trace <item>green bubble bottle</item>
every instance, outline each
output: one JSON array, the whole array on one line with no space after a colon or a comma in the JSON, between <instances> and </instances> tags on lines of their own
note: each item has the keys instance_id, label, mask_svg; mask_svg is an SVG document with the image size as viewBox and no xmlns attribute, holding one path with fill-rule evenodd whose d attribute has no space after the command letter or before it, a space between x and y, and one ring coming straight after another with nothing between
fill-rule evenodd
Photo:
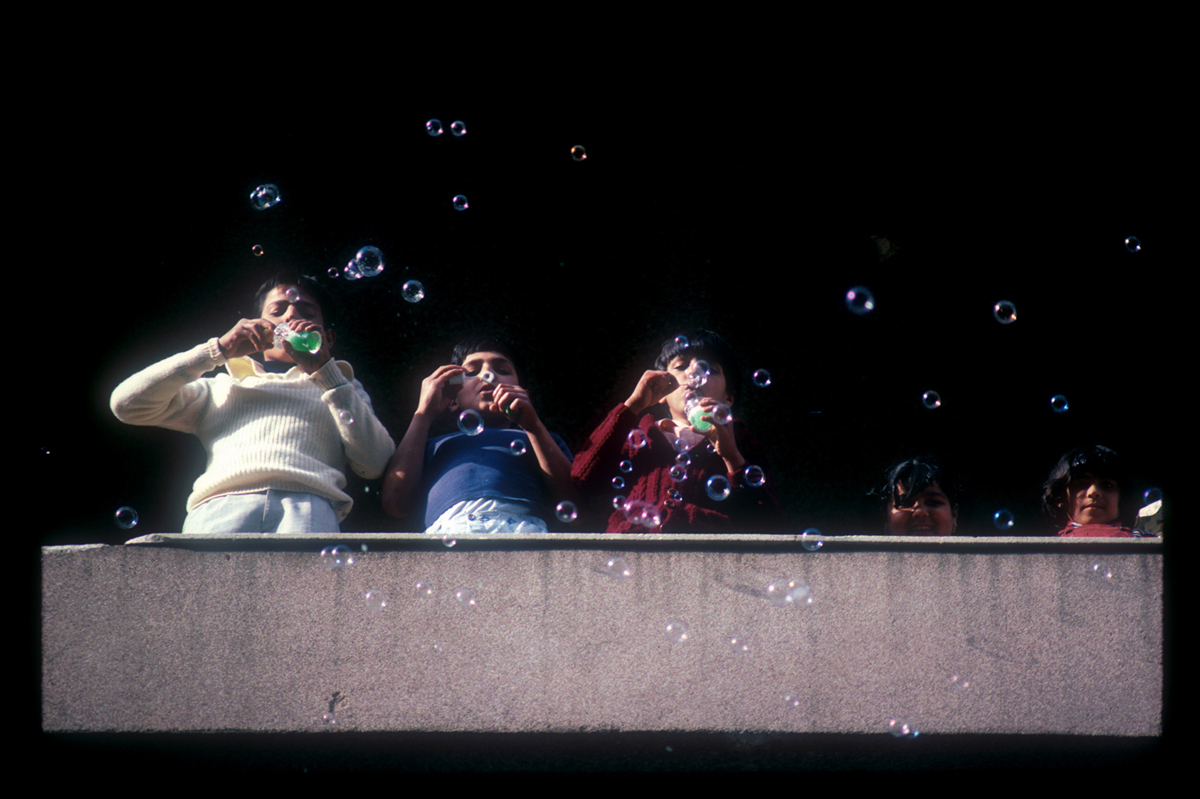
<instances>
[{"instance_id":1,"label":"green bubble bottle","mask_svg":"<svg viewBox=\"0 0 1200 799\"><path fill-rule=\"evenodd\" d=\"M322 342L320 333L316 331L297 332L282 324L274 330L278 345L281 349L283 340L291 345L294 350L310 353L314 353L320 350Z\"/></svg>"}]
</instances>

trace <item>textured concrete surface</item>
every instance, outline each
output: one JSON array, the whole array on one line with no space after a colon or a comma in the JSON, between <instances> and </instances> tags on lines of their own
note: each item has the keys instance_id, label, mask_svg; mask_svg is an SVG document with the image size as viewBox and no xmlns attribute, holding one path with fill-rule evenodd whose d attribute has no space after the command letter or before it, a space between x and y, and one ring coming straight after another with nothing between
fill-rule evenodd
<instances>
[{"instance_id":1,"label":"textured concrete surface","mask_svg":"<svg viewBox=\"0 0 1200 799\"><path fill-rule=\"evenodd\" d=\"M42 718L45 731L470 731L503 732L657 731L880 732L890 717L903 716L924 733L1062 734L1096 736L1154 736L1162 733L1162 547L1154 541L1067 541L1032 539L951 539L935 542L877 537L828 539L822 551L808 552L792 537L540 536L463 538L452 549L424 536L375 534L336 536L147 536L134 545L45 548L42 577ZM799 578L812 587L812 605L773 605L766 587L779 578ZM337 542L355 550L355 564L330 570L316 553ZM606 560L624 556L632 575L617 580L605 573ZM686 641L669 640L670 623L686 625ZM369 606L367 591L384 591L386 607ZM455 598L459 590L473 591L474 605ZM432 594L418 594L417 582L432 584Z\"/></svg>"}]
</instances>

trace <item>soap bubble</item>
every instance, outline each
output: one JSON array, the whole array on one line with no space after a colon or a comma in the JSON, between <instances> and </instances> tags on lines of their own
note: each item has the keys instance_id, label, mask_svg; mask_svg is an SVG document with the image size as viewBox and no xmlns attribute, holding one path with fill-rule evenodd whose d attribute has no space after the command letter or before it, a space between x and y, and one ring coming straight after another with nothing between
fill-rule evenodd
<instances>
[{"instance_id":1,"label":"soap bubble","mask_svg":"<svg viewBox=\"0 0 1200 799\"><path fill-rule=\"evenodd\" d=\"M709 497L720 502L730 496L731 488L728 479L722 475L713 475L708 480L706 484L706 491Z\"/></svg>"},{"instance_id":2,"label":"soap bubble","mask_svg":"<svg viewBox=\"0 0 1200 799\"><path fill-rule=\"evenodd\" d=\"M387 607L388 601L384 592L376 590L368 590L365 594L365 604L368 609L377 611L381 611Z\"/></svg>"},{"instance_id":3,"label":"soap bubble","mask_svg":"<svg viewBox=\"0 0 1200 799\"><path fill-rule=\"evenodd\" d=\"M604 568L604 573L611 578L619 580L628 578L633 574L626 560L622 557L614 557L607 561Z\"/></svg>"},{"instance_id":4,"label":"soap bubble","mask_svg":"<svg viewBox=\"0 0 1200 799\"><path fill-rule=\"evenodd\" d=\"M424 299L425 295L424 285L419 281L415 280L409 280L404 283L401 290L403 299L410 303L417 303Z\"/></svg>"},{"instance_id":5,"label":"soap bubble","mask_svg":"<svg viewBox=\"0 0 1200 799\"><path fill-rule=\"evenodd\" d=\"M354 564L353 552L346 545L337 545L324 548L320 554L321 561L328 569L338 569L350 566Z\"/></svg>"},{"instance_id":6,"label":"soap bubble","mask_svg":"<svg viewBox=\"0 0 1200 799\"><path fill-rule=\"evenodd\" d=\"M621 476L617 476L612 479L611 483L614 490L623 490L625 487L625 481Z\"/></svg>"},{"instance_id":7,"label":"soap bubble","mask_svg":"<svg viewBox=\"0 0 1200 799\"><path fill-rule=\"evenodd\" d=\"M799 708L802 706L803 702L801 695L797 694L788 694L783 697L784 704L792 708Z\"/></svg>"},{"instance_id":8,"label":"soap bubble","mask_svg":"<svg viewBox=\"0 0 1200 799\"><path fill-rule=\"evenodd\" d=\"M581 145L573 145L570 150L571 157L576 161L583 161L587 159L586 149Z\"/></svg>"},{"instance_id":9,"label":"soap bubble","mask_svg":"<svg viewBox=\"0 0 1200 799\"><path fill-rule=\"evenodd\" d=\"M671 507L678 507L683 501L682 494L677 490L673 489L668 492L666 504Z\"/></svg>"},{"instance_id":10,"label":"soap bubble","mask_svg":"<svg viewBox=\"0 0 1200 799\"><path fill-rule=\"evenodd\" d=\"M509 449L510 453L515 457L519 457L527 453L527 448L525 442L520 439L515 439L510 442Z\"/></svg>"},{"instance_id":11,"label":"soap bubble","mask_svg":"<svg viewBox=\"0 0 1200 799\"><path fill-rule=\"evenodd\" d=\"M817 528L808 528L800 535L800 541L804 549L813 552L820 550L823 546L823 541L819 540L820 532Z\"/></svg>"},{"instance_id":12,"label":"soap bubble","mask_svg":"<svg viewBox=\"0 0 1200 799\"><path fill-rule=\"evenodd\" d=\"M887 723L888 732L895 737L900 738L918 738L919 732L909 721L899 718L890 718Z\"/></svg>"},{"instance_id":13,"label":"soap bubble","mask_svg":"<svg viewBox=\"0 0 1200 799\"><path fill-rule=\"evenodd\" d=\"M414 591L417 597L422 598L428 598L433 596L435 590L431 582L420 580L414 584Z\"/></svg>"},{"instance_id":14,"label":"soap bubble","mask_svg":"<svg viewBox=\"0 0 1200 799\"><path fill-rule=\"evenodd\" d=\"M301 296L296 287L289 287L285 292L285 298L290 303L294 303L299 302Z\"/></svg>"},{"instance_id":15,"label":"soap bubble","mask_svg":"<svg viewBox=\"0 0 1200 799\"><path fill-rule=\"evenodd\" d=\"M624 505L626 501L626 496L618 494L613 497L612 501L612 505L615 510L623 510Z\"/></svg>"},{"instance_id":16,"label":"soap bubble","mask_svg":"<svg viewBox=\"0 0 1200 799\"><path fill-rule=\"evenodd\" d=\"M469 203L467 197L464 195L460 194L454 196L452 199L452 204L455 210L464 211L469 208Z\"/></svg>"},{"instance_id":17,"label":"soap bubble","mask_svg":"<svg viewBox=\"0 0 1200 799\"><path fill-rule=\"evenodd\" d=\"M1124 241L1126 249L1132 253L1136 253L1142 251L1142 246L1139 238L1135 236L1127 236Z\"/></svg>"},{"instance_id":18,"label":"soap bubble","mask_svg":"<svg viewBox=\"0 0 1200 799\"><path fill-rule=\"evenodd\" d=\"M685 467L689 467L691 464L691 459L690 454L686 452L683 452L678 454L675 458L676 463Z\"/></svg>"},{"instance_id":19,"label":"soap bubble","mask_svg":"<svg viewBox=\"0 0 1200 799\"><path fill-rule=\"evenodd\" d=\"M337 267L331 267L327 270L327 274L329 278L335 279L341 274Z\"/></svg>"},{"instance_id":20,"label":"soap bubble","mask_svg":"<svg viewBox=\"0 0 1200 799\"><path fill-rule=\"evenodd\" d=\"M1087 573L1089 577L1104 582L1110 582L1113 578L1113 571L1108 565L1103 562L1094 562L1089 565Z\"/></svg>"},{"instance_id":21,"label":"soap bubble","mask_svg":"<svg viewBox=\"0 0 1200 799\"><path fill-rule=\"evenodd\" d=\"M754 385L761 388L767 387L771 385L771 374L765 369L758 369L753 373L752 378Z\"/></svg>"},{"instance_id":22,"label":"soap bubble","mask_svg":"<svg viewBox=\"0 0 1200 799\"><path fill-rule=\"evenodd\" d=\"M250 195L251 206L257 210L265 210L277 204L282 200L277 186L273 184L264 184L255 188Z\"/></svg>"},{"instance_id":23,"label":"soap bubble","mask_svg":"<svg viewBox=\"0 0 1200 799\"><path fill-rule=\"evenodd\" d=\"M710 364L706 361L701 359L693 362L686 372L685 377L688 386L693 389L698 389L706 384L710 375Z\"/></svg>"},{"instance_id":24,"label":"soap bubble","mask_svg":"<svg viewBox=\"0 0 1200 799\"><path fill-rule=\"evenodd\" d=\"M1012 302L1005 300L1000 300L993 307L993 316L999 322L1006 325L1016 321L1017 317L1017 312L1015 306Z\"/></svg>"},{"instance_id":25,"label":"soap bubble","mask_svg":"<svg viewBox=\"0 0 1200 799\"><path fill-rule=\"evenodd\" d=\"M458 426L461 431L469 436L477 435L483 432L484 428L484 423L480 414L476 411L472 409L466 409L459 415Z\"/></svg>"},{"instance_id":26,"label":"soap bubble","mask_svg":"<svg viewBox=\"0 0 1200 799\"><path fill-rule=\"evenodd\" d=\"M347 280L358 280L363 277L355 261L351 260L347 264L343 271L343 273Z\"/></svg>"},{"instance_id":27,"label":"soap bubble","mask_svg":"<svg viewBox=\"0 0 1200 799\"><path fill-rule=\"evenodd\" d=\"M679 482L685 479L687 471L686 467L678 463L669 468L669 475L672 480L676 482Z\"/></svg>"},{"instance_id":28,"label":"soap bubble","mask_svg":"<svg viewBox=\"0 0 1200 799\"><path fill-rule=\"evenodd\" d=\"M126 506L121 506L115 513L114 518L116 525L124 529L130 529L136 526L139 520L137 512L133 508Z\"/></svg>"},{"instance_id":29,"label":"soap bubble","mask_svg":"<svg viewBox=\"0 0 1200 799\"><path fill-rule=\"evenodd\" d=\"M571 523L577 520L578 516L578 512L575 504L569 501L562 501L556 507L556 514L559 520L565 523Z\"/></svg>"},{"instance_id":30,"label":"soap bubble","mask_svg":"<svg viewBox=\"0 0 1200 799\"><path fill-rule=\"evenodd\" d=\"M735 654L744 654L749 652L750 650L748 643L744 637L738 636L732 636L728 639L731 650Z\"/></svg>"},{"instance_id":31,"label":"soap bubble","mask_svg":"<svg viewBox=\"0 0 1200 799\"><path fill-rule=\"evenodd\" d=\"M371 277L376 276L384 270L384 264L382 252L377 248L373 246L365 246L356 253L354 260L358 272L364 277Z\"/></svg>"},{"instance_id":32,"label":"soap bubble","mask_svg":"<svg viewBox=\"0 0 1200 799\"><path fill-rule=\"evenodd\" d=\"M685 453L690 450L690 446L687 440L681 437L672 440L672 445L674 450L679 453Z\"/></svg>"},{"instance_id":33,"label":"soap bubble","mask_svg":"<svg viewBox=\"0 0 1200 799\"><path fill-rule=\"evenodd\" d=\"M452 548L457 545L457 541L455 537L448 533L441 536L441 540L443 544L446 548Z\"/></svg>"},{"instance_id":34,"label":"soap bubble","mask_svg":"<svg viewBox=\"0 0 1200 799\"><path fill-rule=\"evenodd\" d=\"M1057 413L1061 413L1067 411L1069 407L1068 400L1064 395L1059 394L1053 396L1050 401L1050 404L1053 411Z\"/></svg>"},{"instance_id":35,"label":"soap bubble","mask_svg":"<svg viewBox=\"0 0 1200 799\"><path fill-rule=\"evenodd\" d=\"M925 408L930 409L935 409L941 407L941 402L940 395L935 391L927 391L922 394L921 400Z\"/></svg>"},{"instance_id":36,"label":"soap bubble","mask_svg":"<svg viewBox=\"0 0 1200 799\"><path fill-rule=\"evenodd\" d=\"M1162 499L1162 491L1158 488L1148 488L1143 493L1143 505L1149 505L1159 501Z\"/></svg>"},{"instance_id":37,"label":"soap bubble","mask_svg":"<svg viewBox=\"0 0 1200 799\"><path fill-rule=\"evenodd\" d=\"M349 412L345 410L341 410L338 414L339 419L345 424L353 424L354 420L352 416Z\"/></svg>"},{"instance_id":38,"label":"soap bubble","mask_svg":"<svg viewBox=\"0 0 1200 799\"><path fill-rule=\"evenodd\" d=\"M336 726L337 722L336 717L334 713L330 711L326 711L321 716L322 720L326 725L331 726Z\"/></svg>"},{"instance_id":39,"label":"soap bubble","mask_svg":"<svg viewBox=\"0 0 1200 799\"><path fill-rule=\"evenodd\" d=\"M875 309L875 300L870 290L863 286L856 286L847 291L845 297L846 306L852 312L858 315L864 315Z\"/></svg>"},{"instance_id":40,"label":"soap bubble","mask_svg":"<svg viewBox=\"0 0 1200 799\"><path fill-rule=\"evenodd\" d=\"M681 349L685 349L689 347L689 342L686 336L682 335L677 335L674 340L674 344Z\"/></svg>"},{"instance_id":41,"label":"soap bubble","mask_svg":"<svg viewBox=\"0 0 1200 799\"><path fill-rule=\"evenodd\" d=\"M440 120L435 118L430 118L425 124L425 128L428 134L433 137L439 136L443 134L444 130L443 126Z\"/></svg>"},{"instance_id":42,"label":"soap bubble","mask_svg":"<svg viewBox=\"0 0 1200 799\"><path fill-rule=\"evenodd\" d=\"M733 415L730 406L724 403L718 403L712 413L713 420L718 424L725 425L729 424L733 419Z\"/></svg>"},{"instance_id":43,"label":"soap bubble","mask_svg":"<svg viewBox=\"0 0 1200 799\"><path fill-rule=\"evenodd\" d=\"M1014 526L1015 518L1011 512L1005 509L999 509L993 515L993 522L997 529L1005 530L1010 529Z\"/></svg>"},{"instance_id":44,"label":"soap bubble","mask_svg":"<svg viewBox=\"0 0 1200 799\"><path fill-rule=\"evenodd\" d=\"M264 248L260 245L256 244L251 247L252 253L256 256L260 256L264 254Z\"/></svg>"},{"instance_id":45,"label":"soap bubble","mask_svg":"<svg viewBox=\"0 0 1200 799\"><path fill-rule=\"evenodd\" d=\"M477 599L474 591L469 588L462 588L454 591L454 597L459 604L464 607L475 607L477 604Z\"/></svg>"},{"instance_id":46,"label":"soap bubble","mask_svg":"<svg viewBox=\"0 0 1200 799\"><path fill-rule=\"evenodd\" d=\"M665 630L666 635L669 640L675 643L685 643L689 638L689 630L685 623L678 621L672 621L667 624Z\"/></svg>"},{"instance_id":47,"label":"soap bubble","mask_svg":"<svg viewBox=\"0 0 1200 799\"><path fill-rule=\"evenodd\" d=\"M639 428L635 428L628 433L627 437L627 441L632 450L636 452L647 445L648 441L646 434Z\"/></svg>"},{"instance_id":48,"label":"soap bubble","mask_svg":"<svg viewBox=\"0 0 1200 799\"><path fill-rule=\"evenodd\" d=\"M798 578L780 579L771 582L766 586L765 597L773 604L780 607L808 607L814 603L814 595L812 589L807 583Z\"/></svg>"},{"instance_id":49,"label":"soap bubble","mask_svg":"<svg viewBox=\"0 0 1200 799\"><path fill-rule=\"evenodd\" d=\"M970 688L971 682L967 677L953 672L950 677L950 687L957 692L965 691Z\"/></svg>"},{"instance_id":50,"label":"soap bubble","mask_svg":"<svg viewBox=\"0 0 1200 799\"><path fill-rule=\"evenodd\" d=\"M761 487L765 482L765 473L763 469L756 465L748 465L743 471L744 478L747 485L751 487Z\"/></svg>"},{"instance_id":51,"label":"soap bubble","mask_svg":"<svg viewBox=\"0 0 1200 799\"><path fill-rule=\"evenodd\" d=\"M453 135L457 137L461 137L467 133L467 126L460 120L456 120L451 123L450 130Z\"/></svg>"},{"instance_id":52,"label":"soap bubble","mask_svg":"<svg viewBox=\"0 0 1200 799\"><path fill-rule=\"evenodd\" d=\"M626 459L627 460L622 460L619 464L619 470L623 473L629 474L633 469L633 465L631 461Z\"/></svg>"}]
</instances>

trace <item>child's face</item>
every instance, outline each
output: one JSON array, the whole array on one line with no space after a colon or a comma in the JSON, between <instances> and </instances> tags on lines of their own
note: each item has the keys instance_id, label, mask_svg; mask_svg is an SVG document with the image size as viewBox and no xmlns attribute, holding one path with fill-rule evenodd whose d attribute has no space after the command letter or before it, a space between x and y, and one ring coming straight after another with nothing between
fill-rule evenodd
<instances>
[{"instance_id":1,"label":"child's face","mask_svg":"<svg viewBox=\"0 0 1200 799\"><path fill-rule=\"evenodd\" d=\"M733 399L728 392L723 367L717 361L707 361L702 352L696 355L686 354L677 355L668 365L667 371L676 379L678 386L662 400L669 408L673 418L677 421L686 422L685 395L689 390L703 397L711 397L732 404ZM687 374L690 368L699 360L706 360L709 364L709 373L705 384L695 389L690 389Z\"/></svg>"},{"instance_id":2,"label":"child's face","mask_svg":"<svg viewBox=\"0 0 1200 799\"><path fill-rule=\"evenodd\" d=\"M1070 520L1080 524L1115 524L1120 517L1119 504L1120 490L1115 480L1097 477L1089 472L1068 482L1067 490L1067 509Z\"/></svg>"},{"instance_id":3,"label":"child's face","mask_svg":"<svg viewBox=\"0 0 1200 799\"><path fill-rule=\"evenodd\" d=\"M909 497L910 505L898 507L894 496L889 504L888 530L891 535L946 536L953 534L957 517L957 507L951 505L949 499L937 483L933 483L914 497ZM902 494L906 488L902 482L898 494Z\"/></svg>"},{"instance_id":4,"label":"child's face","mask_svg":"<svg viewBox=\"0 0 1200 799\"><path fill-rule=\"evenodd\" d=\"M305 320L319 326L323 335L325 335L323 314L320 307L312 297L296 286L280 285L271 290L265 299L260 317L265 319L275 326L286 323L293 319ZM293 360L283 348L273 347L263 352L265 360L292 362ZM288 299L288 290L295 290L297 298L294 302Z\"/></svg>"},{"instance_id":5,"label":"child's face","mask_svg":"<svg viewBox=\"0 0 1200 799\"><path fill-rule=\"evenodd\" d=\"M498 384L519 385L519 380L512 362L505 356L497 352L480 352L467 355L462 364L465 370L463 384L456 397L458 411L469 409L486 412L493 401L493 389ZM494 376L494 381L490 384L481 379L483 372L491 372Z\"/></svg>"}]
</instances>

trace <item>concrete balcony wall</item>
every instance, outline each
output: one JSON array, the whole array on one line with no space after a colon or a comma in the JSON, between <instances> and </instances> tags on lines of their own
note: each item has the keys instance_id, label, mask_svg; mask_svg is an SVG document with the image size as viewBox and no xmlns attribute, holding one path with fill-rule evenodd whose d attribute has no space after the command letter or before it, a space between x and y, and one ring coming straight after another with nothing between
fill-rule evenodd
<instances>
[{"instance_id":1,"label":"concrete balcony wall","mask_svg":"<svg viewBox=\"0 0 1200 799\"><path fill-rule=\"evenodd\" d=\"M811 553L794 537L542 535L462 538L453 549L419 534L364 534L339 536L147 536L123 546L48 547L42 557L42 727L47 732L317 731L332 730L429 732L750 731L793 733L880 733L892 716L906 717L923 733L1063 734L1081 736L1159 736L1162 728L1162 544L1152 540L1110 540L833 538ZM784 577L800 578L812 587L813 604L778 606L767 599L767 584ZM355 564L332 570L320 563L319 549L339 542L354 550ZM613 556L625 557L632 573L623 580L607 576L604 564ZM368 591L384 591L388 603L380 610L364 601ZM686 624L686 641L668 640L669 623ZM474 592L474 605L455 599L460 588ZM417 595L417 582L432 584L432 595Z\"/></svg>"}]
</instances>

